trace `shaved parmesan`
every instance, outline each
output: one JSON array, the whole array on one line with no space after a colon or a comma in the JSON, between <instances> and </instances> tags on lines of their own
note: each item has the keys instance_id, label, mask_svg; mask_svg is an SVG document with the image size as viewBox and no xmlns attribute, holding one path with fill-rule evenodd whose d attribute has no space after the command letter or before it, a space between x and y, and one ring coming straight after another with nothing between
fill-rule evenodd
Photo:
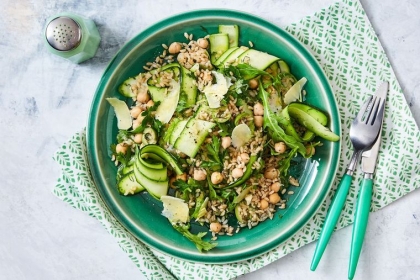
<instances>
[{"instance_id":1,"label":"shaved parmesan","mask_svg":"<svg viewBox=\"0 0 420 280\"><path fill-rule=\"evenodd\" d=\"M208 102L210 108L219 108L220 106L220 101L223 99L229 88L232 84L230 80L222 74L214 71L212 71L212 75L216 78L216 84L209 85L204 88L203 91L204 92Z\"/></svg>"},{"instance_id":2,"label":"shaved parmesan","mask_svg":"<svg viewBox=\"0 0 420 280\"><path fill-rule=\"evenodd\" d=\"M156 111L156 113L155 117L163 123L165 124L169 122L171 119L177 107L180 95L180 83L173 80L172 79L168 95L161 102Z\"/></svg>"},{"instance_id":3,"label":"shaved parmesan","mask_svg":"<svg viewBox=\"0 0 420 280\"><path fill-rule=\"evenodd\" d=\"M114 109L116 116L118 129L122 129L125 130L129 129L132 125L132 119L130 113L130 111L126 103L116 98L106 98L106 99Z\"/></svg>"},{"instance_id":4,"label":"shaved parmesan","mask_svg":"<svg viewBox=\"0 0 420 280\"><path fill-rule=\"evenodd\" d=\"M164 208L162 212L162 215L166 217L172 223L177 223L179 222L184 223L188 222L189 216L189 209L187 203L185 203L182 199L170 196L161 196L160 200L163 202L163 206Z\"/></svg>"},{"instance_id":5,"label":"shaved parmesan","mask_svg":"<svg viewBox=\"0 0 420 280\"><path fill-rule=\"evenodd\" d=\"M284 97L284 103L287 105L299 99L300 98L303 86L306 84L307 80L305 77L303 77L292 86L287 92Z\"/></svg>"},{"instance_id":6,"label":"shaved parmesan","mask_svg":"<svg viewBox=\"0 0 420 280\"><path fill-rule=\"evenodd\" d=\"M251 139L252 135L250 128L245 124L240 124L234 128L232 132L232 143L234 147L238 148L242 146L248 142Z\"/></svg>"}]
</instances>

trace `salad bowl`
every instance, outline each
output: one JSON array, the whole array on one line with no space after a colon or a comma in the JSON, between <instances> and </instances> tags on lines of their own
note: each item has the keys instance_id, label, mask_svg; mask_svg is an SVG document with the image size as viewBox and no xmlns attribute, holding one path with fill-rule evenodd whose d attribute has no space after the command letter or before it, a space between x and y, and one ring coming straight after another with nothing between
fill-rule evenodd
<instances>
[{"instance_id":1,"label":"salad bowl","mask_svg":"<svg viewBox=\"0 0 420 280\"><path fill-rule=\"evenodd\" d=\"M340 133L340 120L334 95L322 68L308 50L287 32L272 24L255 16L236 11L216 10L199 10L170 17L144 30L124 45L111 61L105 70L97 88L92 104L87 129L87 144L90 167L95 184L102 199L116 219L123 227L140 241L157 250L169 255L189 261L208 263L224 263L237 262L258 256L275 248L298 232L311 218L322 204L332 185L337 170L340 153L340 142L331 142L320 140L323 145L316 148L316 154L310 159L298 159L295 171L301 186L293 188L293 192L285 195L287 207L276 212L273 219L267 220L252 228L243 228L232 236L219 236L217 240L218 246L209 252L199 252L192 243L174 230L162 213L162 203L146 193L129 196L120 195L116 187L116 177L117 169L111 158L110 146L115 140L118 130L114 112L105 98L116 97L122 99L118 92L119 85L125 80L143 71L143 66L162 52L162 45L177 41L181 42L185 41L184 33L191 34L198 38L217 32L217 27L222 24L235 24L239 26L240 32L239 40L241 45L251 45L258 50L272 54L286 61L297 78L306 77L308 81L305 87L306 93L306 103L319 108L328 114L329 120L329 128L336 133Z\"/></svg>"}]
</instances>

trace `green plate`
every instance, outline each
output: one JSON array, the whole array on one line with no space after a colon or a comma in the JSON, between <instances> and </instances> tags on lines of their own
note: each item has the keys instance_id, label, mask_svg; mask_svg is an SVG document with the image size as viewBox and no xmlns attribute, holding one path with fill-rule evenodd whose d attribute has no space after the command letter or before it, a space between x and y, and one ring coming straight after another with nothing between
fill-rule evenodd
<instances>
[{"instance_id":1,"label":"green plate","mask_svg":"<svg viewBox=\"0 0 420 280\"><path fill-rule=\"evenodd\" d=\"M292 73L299 79L304 76L309 80L306 86L308 103L323 109L330 117L330 128L336 133L340 133L340 121L335 99L330 86L321 68L314 57L295 39L285 31L272 24L252 15L236 11L216 10L199 10L178 15L168 18L148 28L129 41L114 57L103 74L94 97L90 113L87 132L87 144L92 175L101 196L115 217L127 230L144 243L164 253L190 261L209 263L222 263L235 262L251 258L268 251L274 248L289 238L307 223L321 205L331 187L338 166L340 143L325 142L323 146L318 148L314 158L301 163L302 171L300 177L301 186L293 189L296 193L288 197L287 209L277 212L272 220L267 220L253 229L243 228L239 233L232 236L219 236L217 247L209 252L199 253L193 244L173 229L165 217L161 216L162 204L145 193L129 197L120 196L115 185L116 168L111 160L110 146L115 140L117 132L116 118L105 98L112 97L123 98L117 93L117 88L124 80L141 72L145 63L154 59L162 50L162 43L167 45L175 41L185 42L184 33L193 34L196 39L212 33L217 33L218 24L237 24L240 28L240 45L248 46L250 40L256 49L267 52L283 59L290 65ZM194 231L201 230L195 226Z\"/></svg>"}]
</instances>

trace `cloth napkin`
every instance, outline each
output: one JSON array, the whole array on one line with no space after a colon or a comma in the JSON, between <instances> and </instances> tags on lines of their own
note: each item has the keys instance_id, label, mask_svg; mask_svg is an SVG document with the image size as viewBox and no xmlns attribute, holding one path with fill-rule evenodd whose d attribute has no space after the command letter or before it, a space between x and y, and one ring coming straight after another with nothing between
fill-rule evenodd
<instances>
[{"instance_id":1,"label":"cloth napkin","mask_svg":"<svg viewBox=\"0 0 420 280\"><path fill-rule=\"evenodd\" d=\"M216 265L188 262L155 251L139 241L124 229L113 217L101 199L91 177L88 164L84 130L78 133L58 150L53 159L62 167L62 173L53 191L55 195L72 206L85 212L99 221L128 255L146 277L154 279L226 279L254 271L317 239L329 205L338 183L351 157L352 147L348 135L351 122L368 94L373 93L382 81L390 81L390 86L382 136L383 136L374 183L374 189L371 207L371 211L377 211L420 186L420 132L407 105L401 89L385 53L360 3L356 0L346 0L337 3L285 28L309 49L323 67L335 94L339 109L342 125L342 149L337 178L326 200L320 209L304 227L291 238L269 252L249 260L236 263ZM353 222L355 202L362 178L361 172L357 172L336 229L347 226Z\"/></svg>"}]
</instances>

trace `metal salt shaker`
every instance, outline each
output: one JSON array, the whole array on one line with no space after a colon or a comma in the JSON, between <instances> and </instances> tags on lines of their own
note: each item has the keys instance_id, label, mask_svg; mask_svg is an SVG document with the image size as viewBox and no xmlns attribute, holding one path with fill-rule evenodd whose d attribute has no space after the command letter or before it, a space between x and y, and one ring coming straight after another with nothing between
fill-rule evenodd
<instances>
[{"instance_id":1,"label":"metal salt shaker","mask_svg":"<svg viewBox=\"0 0 420 280\"><path fill-rule=\"evenodd\" d=\"M45 29L45 41L49 51L54 54L67 59L75 63L80 63L93 57L97 50L101 39L95 23L91 20L72 13L62 13L50 18L47 22Z\"/></svg>"}]
</instances>

